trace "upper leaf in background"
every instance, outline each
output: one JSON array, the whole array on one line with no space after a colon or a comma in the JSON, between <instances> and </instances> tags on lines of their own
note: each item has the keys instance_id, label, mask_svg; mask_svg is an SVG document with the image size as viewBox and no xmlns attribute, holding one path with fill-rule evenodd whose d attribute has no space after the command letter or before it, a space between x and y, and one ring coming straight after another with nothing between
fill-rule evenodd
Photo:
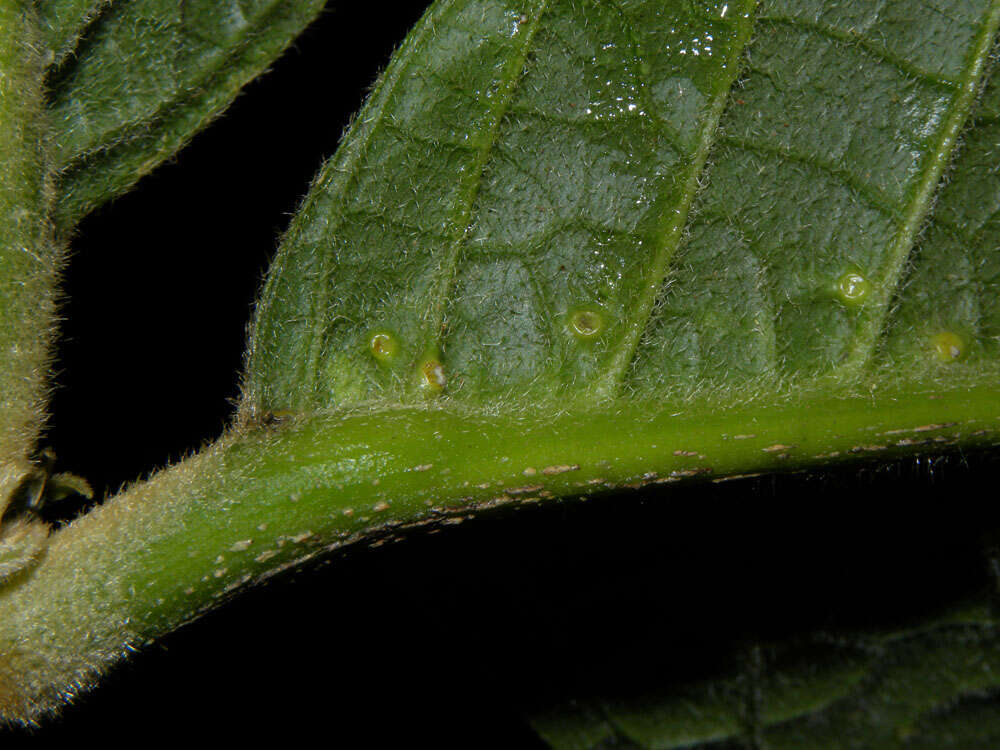
<instances>
[{"instance_id":1,"label":"upper leaf in background","mask_svg":"<svg viewBox=\"0 0 1000 750\"><path fill-rule=\"evenodd\" d=\"M991 113L968 129L969 185L957 173L931 218L936 191L985 77L1000 15L996 0L955 0L941 8L904 2L614 2L440 0L406 41L336 156L326 165L283 242L258 311L244 405L249 412L288 409L308 412L368 401L406 403L443 390L452 400L523 407L546 403L587 405L617 395L661 402L702 396L710 407L767 393L952 385L996 382L1000 317L996 240L989 227L999 187Z\"/></svg>"},{"instance_id":2,"label":"upper leaf in background","mask_svg":"<svg viewBox=\"0 0 1000 750\"><path fill-rule=\"evenodd\" d=\"M325 5L321 0L195 0L179 3L172 0L122 0L113 4L91 24L76 50L54 74L49 95L52 158L58 175L55 220L62 233L69 232L87 212L129 189L140 178L175 153L200 129L230 105L242 86L264 71Z\"/></svg>"}]
</instances>

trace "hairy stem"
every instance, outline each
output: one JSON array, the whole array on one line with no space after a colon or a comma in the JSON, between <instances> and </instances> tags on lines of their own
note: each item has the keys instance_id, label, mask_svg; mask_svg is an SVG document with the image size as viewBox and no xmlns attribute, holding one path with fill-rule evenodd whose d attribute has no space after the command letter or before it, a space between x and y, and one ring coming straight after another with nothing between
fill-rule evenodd
<instances>
[{"instance_id":1,"label":"hairy stem","mask_svg":"<svg viewBox=\"0 0 1000 750\"><path fill-rule=\"evenodd\" d=\"M43 423L46 399L46 378L55 309L55 292L60 256L48 222L49 193L43 155L44 132L43 86L44 56L32 3L22 0L0 0L0 164L2 168L0 183L0 516L12 491L21 480Z\"/></svg>"},{"instance_id":2,"label":"hairy stem","mask_svg":"<svg viewBox=\"0 0 1000 750\"><path fill-rule=\"evenodd\" d=\"M134 487L52 535L44 560L0 592L0 718L30 723L84 689L124 654L191 620L245 586L261 583L284 569L343 545L369 542L410 527L461 521L471 513L564 497L580 497L621 487L680 481L687 478L724 479L733 474L828 463L857 455L890 456L926 442L936 450L943 444L997 443L1000 438L1000 392L990 386L946 391L916 390L906 395L823 397L720 409L702 404L614 403L597 411L501 416L444 405L361 410L236 431L212 447Z\"/></svg>"}]
</instances>

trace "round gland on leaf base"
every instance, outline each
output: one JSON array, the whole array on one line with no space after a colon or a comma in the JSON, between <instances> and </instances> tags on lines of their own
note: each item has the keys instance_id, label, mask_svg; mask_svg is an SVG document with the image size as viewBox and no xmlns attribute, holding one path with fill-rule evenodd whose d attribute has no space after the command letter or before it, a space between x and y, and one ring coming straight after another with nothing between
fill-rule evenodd
<instances>
[{"instance_id":1,"label":"round gland on leaf base","mask_svg":"<svg viewBox=\"0 0 1000 750\"><path fill-rule=\"evenodd\" d=\"M430 394L437 395L443 391L447 383L447 378L444 366L438 358L434 357L424 358L420 366L420 384Z\"/></svg>"},{"instance_id":2,"label":"round gland on leaf base","mask_svg":"<svg viewBox=\"0 0 1000 750\"><path fill-rule=\"evenodd\" d=\"M396 361L401 347L398 338L392 333L386 330L378 330L371 333L368 339L368 347L371 354L376 361L381 365L390 366Z\"/></svg>"},{"instance_id":3,"label":"round gland on leaf base","mask_svg":"<svg viewBox=\"0 0 1000 750\"><path fill-rule=\"evenodd\" d=\"M853 269L844 273L838 278L836 286L836 295L843 304L853 307L859 307L868 299L872 291L872 283L859 270Z\"/></svg>"},{"instance_id":4,"label":"round gland on leaf base","mask_svg":"<svg viewBox=\"0 0 1000 750\"><path fill-rule=\"evenodd\" d=\"M576 339L582 342L594 341L600 337L607 327L606 313L595 307L582 307L571 311L568 316L567 325L570 332Z\"/></svg>"},{"instance_id":5,"label":"round gland on leaf base","mask_svg":"<svg viewBox=\"0 0 1000 750\"><path fill-rule=\"evenodd\" d=\"M968 348L968 344L965 337L953 331L942 331L932 336L931 343L935 358L941 363L948 364L962 359L967 352Z\"/></svg>"}]
</instances>

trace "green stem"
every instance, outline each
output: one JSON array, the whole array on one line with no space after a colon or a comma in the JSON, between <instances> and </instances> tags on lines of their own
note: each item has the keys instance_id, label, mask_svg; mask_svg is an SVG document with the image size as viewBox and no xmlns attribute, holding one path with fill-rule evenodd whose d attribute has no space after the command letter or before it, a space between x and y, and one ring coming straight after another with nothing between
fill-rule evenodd
<instances>
[{"instance_id":1,"label":"green stem","mask_svg":"<svg viewBox=\"0 0 1000 750\"><path fill-rule=\"evenodd\" d=\"M694 478L721 480L742 473L820 465L861 455L886 458L925 444L935 451L945 444L997 444L1000 439L1000 390L986 386L946 391L923 389L905 395L823 396L721 409L708 404L615 403L590 412L500 416L443 405L355 411L234 432L211 448L141 483L52 535L44 560L0 592L0 718L30 722L86 687L121 656L205 612L236 591L332 549L375 539L414 526L459 522L473 513L562 497L582 497L611 489Z\"/></svg>"},{"instance_id":2,"label":"green stem","mask_svg":"<svg viewBox=\"0 0 1000 750\"><path fill-rule=\"evenodd\" d=\"M0 163L3 175L0 184L0 516L12 490L20 481L43 423L46 399L46 378L55 309L54 293L60 259L48 223L48 189L43 156L43 87L44 59L32 3L22 0L0 0Z\"/></svg>"}]
</instances>

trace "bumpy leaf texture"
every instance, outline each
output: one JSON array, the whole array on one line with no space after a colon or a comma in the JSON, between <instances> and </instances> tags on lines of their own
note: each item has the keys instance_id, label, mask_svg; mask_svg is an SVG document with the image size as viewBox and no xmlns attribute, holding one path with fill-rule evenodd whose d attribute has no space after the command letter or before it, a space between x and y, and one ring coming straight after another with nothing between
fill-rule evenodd
<instances>
[{"instance_id":1,"label":"bumpy leaf texture","mask_svg":"<svg viewBox=\"0 0 1000 750\"><path fill-rule=\"evenodd\" d=\"M140 178L178 151L192 136L226 108L245 84L263 72L325 5L321 0L119 0L109 3L79 0L51 0L43 4L43 15L54 62L49 95L49 117L52 128L51 154L58 177L55 217L58 228L67 233L89 211L129 189Z\"/></svg>"},{"instance_id":2,"label":"bumpy leaf texture","mask_svg":"<svg viewBox=\"0 0 1000 750\"><path fill-rule=\"evenodd\" d=\"M608 398L728 400L766 392L853 389L931 381L996 383L1000 322L997 234L996 83L975 103L988 74L998 16L998 3L985 0L937 3L719 2L484 2L437 2L398 54L336 156L325 167L282 244L259 311L247 381L248 409L313 411L368 401L413 402L441 392L455 402L592 404ZM945 188L938 188L965 127L964 142Z\"/></svg>"},{"instance_id":3,"label":"bumpy leaf texture","mask_svg":"<svg viewBox=\"0 0 1000 750\"><path fill-rule=\"evenodd\" d=\"M814 1L439 0L404 44L334 158L324 168L283 241L259 308L246 379L244 413L324 411L357 405L438 403L502 414L552 408L581 412L603 403L691 404L713 413L735 403L794 398L807 409L813 395L888 391L906 396L935 387L994 388L1000 374L1000 84L990 76L1000 12L996 0L833 2ZM557 747L669 747L762 737L773 747L850 746L875 736L886 745L962 741L995 736L995 709L973 693L995 684L997 627L984 609L977 615L914 632L776 647L764 655L770 666L747 697L746 672L672 694L571 702L537 718L542 735Z\"/></svg>"}]
</instances>

